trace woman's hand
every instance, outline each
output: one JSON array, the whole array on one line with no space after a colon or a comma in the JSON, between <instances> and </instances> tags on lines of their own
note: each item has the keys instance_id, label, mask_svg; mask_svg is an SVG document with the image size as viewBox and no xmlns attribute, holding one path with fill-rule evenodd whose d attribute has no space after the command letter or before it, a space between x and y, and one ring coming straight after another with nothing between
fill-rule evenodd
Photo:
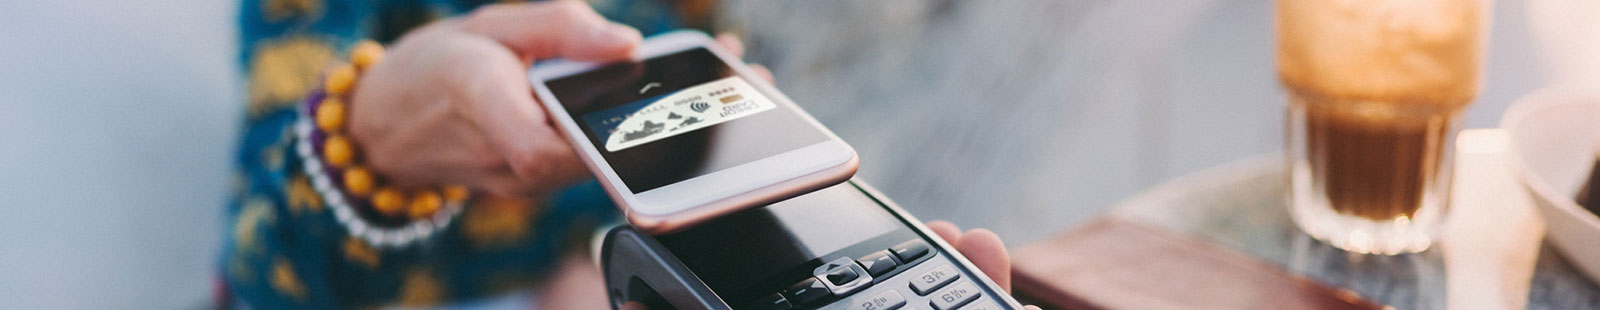
<instances>
[{"instance_id":1,"label":"woman's hand","mask_svg":"<svg viewBox=\"0 0 1600 310\"><path fill-rule=\"evenodd\" d=\"M556 57L589 61L625 60L642 41L638 30L607 21L584 3L576 1L554 1L535 4L496 5L480 8L464 18L441 21L409 33L392 46L386 56L359 81L352 100L349 130L371 168L397 186L427 186L441 184L462 184L497 195L524 195L542 192L583 178L588 174L570 146L554 128L534 98L524 73L533 60Z\"/></svg>"}]
</instances>

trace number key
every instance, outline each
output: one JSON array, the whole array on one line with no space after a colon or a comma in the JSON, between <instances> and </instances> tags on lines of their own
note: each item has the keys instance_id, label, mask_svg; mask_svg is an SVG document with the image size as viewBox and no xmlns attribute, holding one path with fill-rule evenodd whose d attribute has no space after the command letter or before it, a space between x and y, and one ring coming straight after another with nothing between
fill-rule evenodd
<instances>
[{"instance_id":1,"label":"number key","mask_svg":"<svg viewBox=\"0 0 1600 310\"><path fill-rule=\"evenodd\" d=\"M906 300L901 294L894 290L886 290L871 297L863 299L859 299L852 301L853 303L849 309L854 310L892 310L900 308L906 304Z\"/></svg>"},{"instance_id":2,"label":"number key","mask_svg":"<svg viewBox=\"0 0 1600 310\"><path fill-rule=\"evenodd\" d=\"M911 282L910 286L917 294L926 296L929 293L959 278L960 274L952 267L948 265L944 265L917 276Z\"/></svg>"},{"instance_id":3,"label":"number key","mask_svg":"<svg viewBox=\"0 0 1600 310\"><path fill-rule=\"evenodd\" d=\"M970 281L963 281L940 291L933 295L931 305L938 310L946 310L955 308L974 300L979 296L980 292Z\"/></svg>"}]
</instances>

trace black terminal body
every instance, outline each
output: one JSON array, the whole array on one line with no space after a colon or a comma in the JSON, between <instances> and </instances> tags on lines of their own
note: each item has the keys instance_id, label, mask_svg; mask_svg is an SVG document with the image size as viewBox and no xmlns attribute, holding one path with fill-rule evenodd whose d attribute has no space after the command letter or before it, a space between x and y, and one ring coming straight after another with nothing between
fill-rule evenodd
<instances>
[{"instance_id":1,"label":"black terminal body","mask_svg":"<svg viewBox=\"0 0 1600 310\"><path fill-rule=\"evenodd\" d=\"M764 207L750 209L671 234L652 236L622 225L608 233L602 249L601 259L614 309L632 301L652 309L853 309L876 310L911 309L1022 309L1017 302L913 218L856 179L851 181Z\"/></svg>"}]
</instances>

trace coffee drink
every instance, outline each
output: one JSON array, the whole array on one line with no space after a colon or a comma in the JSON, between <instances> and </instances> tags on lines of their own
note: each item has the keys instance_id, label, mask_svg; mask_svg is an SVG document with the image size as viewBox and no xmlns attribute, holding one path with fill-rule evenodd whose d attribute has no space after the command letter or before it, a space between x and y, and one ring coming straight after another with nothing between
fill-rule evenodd
<instances>
[{"instance_id":1,"label":"coffee drink","mask_svg":"<svg viewBox=\"0 0 1600 310\"><path fill-rule=\"evenodd\" d=\"M1291 212L1297 223L1311 235L1348 251L1388 254L1426 250L1448 202L1452 143L1462 113L1477 93L1483 48L1484 16L1488 4L1480 0L1281 0L1277 1L1278 77L1290 94L1288 138Z\"/></svg>"}]
</instances>

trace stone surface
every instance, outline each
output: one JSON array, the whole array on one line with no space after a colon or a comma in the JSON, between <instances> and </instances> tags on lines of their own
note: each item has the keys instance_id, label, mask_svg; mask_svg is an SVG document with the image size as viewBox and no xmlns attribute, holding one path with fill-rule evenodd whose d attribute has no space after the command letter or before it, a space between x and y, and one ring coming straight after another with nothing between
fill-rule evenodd
<instances>
[{"instance_id":1,"label":"stone surface","mask_svg":"<svg viewBox=\"0 0 1600 310\"><path fill-rule=\"evenodd\" d=\"M1285 203L1281 154L1257 156L1227 165L1209 169L1156 186L1114 207L1110 215L1136 221L1216 243L1284 267L1291 272L1304 275L1328 285L1352 290L1367 298L1401 309L1445 309L1445 273L1442 251L1436 248L1416 254L1385 256L1351 254L1315 240L1297 230L1289 217ZM1541 250L1534 271L1527 305L1527 309L1600 309L1600 287L1580 273L1546 242Z\"/></svg>"}]
</instances>

